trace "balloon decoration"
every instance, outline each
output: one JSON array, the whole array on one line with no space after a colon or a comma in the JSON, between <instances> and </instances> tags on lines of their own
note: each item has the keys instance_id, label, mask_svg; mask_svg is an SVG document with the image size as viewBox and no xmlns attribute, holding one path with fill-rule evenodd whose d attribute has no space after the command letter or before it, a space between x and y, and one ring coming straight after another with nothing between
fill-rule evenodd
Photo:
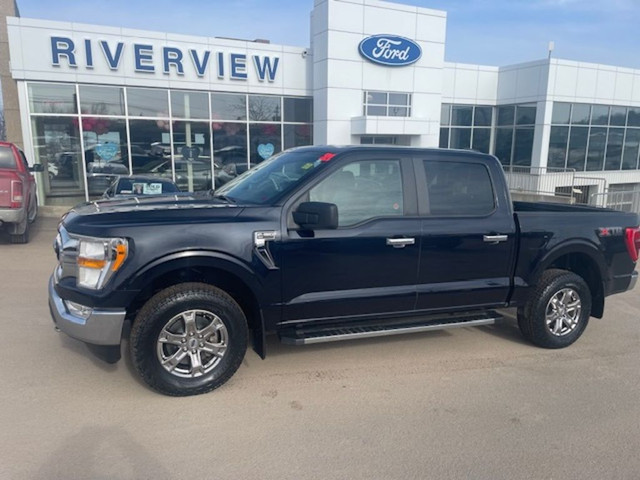
<instances>
[{"instance_id":1,"label":"balloon decoration","mask_svg":"<svg viewBox=\"0 0 640 480\"><path fill-rule=\"evenodd\" d=\"M262 125L261 126L261 134L264 135L278 135L279 133L278 129L279 125L271 124L264 124Z\"/></svg>"},{"instance_id":2,"label":"balloon decoration","mask_svg":"<svg viewBox=\"0 0 640 480\"><path fill-rule=\"evenodd\" d=\"M97 117L82 117L82 127L83 131L88 132L93 132L98 135L102 135L110 131L110 123L109 119ZM73 118L73 125L78 126L79 122L77 118Z\"/></svg>"},{"instance_id":3,"label":"balloon decoration","mask_svg":"<svg viewBox=\"0 0 640 480\"><path fill-rule=\"evenodd\" d=\"M301 137L306 137L304 138L310 137L311 131L311 126L307 124L302 124L304 125L296 125L295 128L295 134Z\"/></svg>"},{"instance_id":4,"label":"balloon decoration","mask_svg":"<svg viewBox=\"0 0 640 480\"><path fill-rule=\"evenodd\" d=\"M234 135L238 134L245 124L241 123L225 122L216 121L212 122L212 132L223 132L229 135Z\"/></svg>"}]
</instances>

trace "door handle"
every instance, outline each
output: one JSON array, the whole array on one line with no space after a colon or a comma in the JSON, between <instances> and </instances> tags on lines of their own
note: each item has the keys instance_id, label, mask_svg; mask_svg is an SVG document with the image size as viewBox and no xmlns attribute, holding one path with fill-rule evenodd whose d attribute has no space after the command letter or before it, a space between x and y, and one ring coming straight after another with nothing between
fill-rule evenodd
<instances>
[{"instance_id":1,"label":"door handle","mask_svg":"<svg viewBox=\"0 0 640 480\"><path fill-rule=\"evenodd\" d=\"M403 248L407 245L411 245L415 244L415 238L387 238L386 241L386 245L391 246L395 248Z\"/></svg>"},{"instance_id":2,"label":"door handle","mask_svg":"<svg viewBox=\"0 0 640 480\"><path fill-rule=\"evenodd\" d=\"M483 235L483 241L487 243L498 244L496 243L504 242L508 240L508 235L503 235L500 234L496 235Z\"/></svg>"}]
</instances>

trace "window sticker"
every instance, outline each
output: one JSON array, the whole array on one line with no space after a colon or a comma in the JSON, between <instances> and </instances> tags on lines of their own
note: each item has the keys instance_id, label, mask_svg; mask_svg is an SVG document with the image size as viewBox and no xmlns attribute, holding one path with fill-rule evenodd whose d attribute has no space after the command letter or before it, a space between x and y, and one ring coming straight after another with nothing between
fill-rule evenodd
<instances>
[{"instance_id":1,"label":"window sticker","mask_svg":"<svg viewBox=\"0 0 640 480\"><path fill-rule=\"evenodd\" d=\"M162 184L160 183L145 183L143 189L143 193L146 195L162 194Z\"/></svg>"}]
</instances>

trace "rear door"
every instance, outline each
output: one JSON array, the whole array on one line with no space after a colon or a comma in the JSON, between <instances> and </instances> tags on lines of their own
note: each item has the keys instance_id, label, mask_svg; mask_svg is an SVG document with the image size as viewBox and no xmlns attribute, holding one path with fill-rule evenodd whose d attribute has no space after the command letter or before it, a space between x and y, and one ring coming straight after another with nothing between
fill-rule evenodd
<instances>
[{"instance_id":1,"label":"rear door","mask_svg":"<svg viewBox=\"0 0 640 480\"><path fill-rule=\"evenodd\" d=\"M282 262L283 296L283 316L285 321L311 321L349 316L355 319L383 313L412 312L415 308L421 220L418 216L412 159L403 152L384 153L355 154L339 164L294 200L294 204L284 207L288 225L279 244ZM301 201L319 201L337 204L340 228L333 230L302 231L292 220L292 212Z\"/></svg>"},{"instance_id":2,"label":"rear door","mask_svg":"<svg viewBox=\"0 0 640 480\"><path fill-rule=\"evenodd\" d=\"M510 290L512 265L516 242L516 233L509 198L504 189L502 173L496 165L487 164L484 156L460 154L433 154L416 158L417 177L422 223L420 266L418 281L418 310L442 310L502 306L507 300Z\"/></svg>"}]
</instances>

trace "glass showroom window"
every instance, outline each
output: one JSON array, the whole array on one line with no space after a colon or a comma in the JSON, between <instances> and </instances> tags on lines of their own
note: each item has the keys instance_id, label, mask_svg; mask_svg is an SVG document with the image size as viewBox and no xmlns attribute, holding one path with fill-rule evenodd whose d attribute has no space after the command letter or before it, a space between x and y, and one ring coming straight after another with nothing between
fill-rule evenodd
<instances>
[{"instance_id":1,"label":"glass showroom window","mask_svg":"<svg viewBox=\"0 0 640 480\"><path fill-rule=\"evenodd\" d=\"M212 179L211 148L209 122L185 121L176 121L173 125L173 155L175 174L175 181L181 191L187 191L191 192L211 189L213 185Z\"/></svg>"},{"instance_id":2,"label":"glass showroom window","mask_svg":"<svg viewBox=\"0 0 640 480\"><path fill-rule=\"evenodd\" d=\"M521 104L517 105L503 105L497 107L496 130L496 137L494 153L500 160L503 166L515 166L520 167L531 166L535 127L536 107L534 104Z\"/></svg>"},{"instance_id":3,"label":"glass showroom window","mask_svg":"<svg viewBox=\"0 0 640 480\"><path fill-rule=\"evenodd\" d=\"M171 151L171 129L172 123L169 116L169 92L164 89L136 88L127 88L126 93L129 121L132 173L164 177L174 179Z\"/></svg>"},{"instance_id":4,"label":"glass showroom window","mask_svg":"<svg viewBox=\"0 0 640 480\"><path fill-rule=\"evenodd\" d=\"M175 181L180 190L192 192L213 189L213 173L210 124L209 120L209 98L207 92L171 91L170 93L171 115L173 119L179 118L185 120L173 120L172 125L172 152Z\"/></svg>"},{"instance_id":5,"label":"glass showroom window","mask_svg":"<svg viewBox=\"0 0 640 480\"><path fill-rule=\"evenodd\" d=\"M28 88L35 160L44 165L47 176L41 180L45 203L69 205L101 195L114 175L143 174L173 178L183 190L200 190L219 186L249 168L250 164L255 164L285 148L312 144L312 98L240 94L148 88L44 83L28 83Z\"/></svg>"},{"instance_id":6,"label":"glass showroom window","mask_svg":"<svg viewBox=\"0 0 640 480\"><path fill-rule=\"evenodd\" d=\"M129 155L124 88L118 87L83 85L78 86L80 109L80 128L82 133L83 157L87 179L87 191L90 199L99 198L118 175L128 175L131 170Z\"/></svg>"},{"instance_id":7,"label":"glass showroom window","mask_svg":"<svg viewBox=\"0 0 640 480\"><path fill-rule=\"evenodd\" d=\"M125 106L124 89L119 87L113 87L86 85L80 85L79 88L81 114L94 116L98 115L103 116L124 116L126 113Z\"/></svg>"},{"instance_id":8,"label":"glass showroom window","mask_svg":"<svg viewBox=\"0 0 640 480\"><path fill-rule=\"evenodd\" d=\"M407 93L381 92L369 91L364 93L364 115L375 116L411 117L411 94Z\"/></svg>"},{"instance_id":9,"label":"glass showroom window","mask_svg":"<svg viewBox=\"0 0 640 480\"><path fill-rule=\"evenodd\" d=\"M250 123L249 128L249 161L252 166L257 164L277 153L282 150L282 129L280 124L282 108L282 98L273 96L249 95L248 108L249 119Z\"/></svg>"},{"instance_id":10,"label":"glass showroom window","mask_svg":"<svg viewBox=\"0 0 640 480\"><path fill-rule=\"evenodd\" d=\"M205 92L173 91L170 92L171 104L171 114L172 118L191 119L198 119L209 120L209 103L208 94Z\"/></svg>"},{"instance_id":11,"label":"glass showroom window","mask_svg":"<svg viewBox=\"0 0 640 480\"><path fill-rule=\"evenodd\" d=\"M215 120L212 123L215 178L215 188L219 187L248 169L247 150L247 123L227 122Z\"/></svg>"},{"instance_id":12,"label":"glass showroom window","mask_svg":"<svg viewBox=\"0 0 640 480\"><path fill-rule=\"evenodd\" d=\"M555 102L553 108L548 163L549 167L563 167L572 168L578 171L599 171L632 170L638 168L640 149L640 108L632 107Z\"/></svg>"},{"instance_id":13,"label":"glass showroom window","mask_svg":"<svg viewBox=\"0 0 640 480\"><path fill-rule=\"evenodd\" d=\"M127 95L128 115L131 117L162 117L169 118L168 95L168 91L163 89L137 88L127 88Z\"/></svg>"},{"instance_id":14,"label":"glass showroom window","mask_svg":"<svg viewBox=\"0 0 640 480\"><path fill-rule=\"evenodd\" d=\"M84 148L84 160L86 168L88 196L92 199L101 197L113 181L119 175L130 175L130 166L127 143L126 120L106 117L88 117L82 116L81 120L83 144Z\"/></svg>"},{"instance_id":15,"label":"glass showroom window","mask_svg":"<svg viewBox=\"0 0 640 480\"><path fill-rule=\"evenodd\" d=\"M155 175L173 179L173 176L171 163L170 130L169 120L147 120L131 119L129 122L131 146L131 155L132 171L134 174Z\"/></svg>"},{"instance_id":16,"label":"glass showroom window","mask_svg":"<svg viewBox=\"0 0 640 480\"><path fill-rule=\"evenodd\" d=\"M250 156L249 158L251 166L255 165L272 156L272 155L281 151L281 125L273 123L251 123L249 127L249 148Z\"/></svg>"},{"instance_id":17,"label":"glass showroom window","mask_svg":"<svg viewBox=\"0 0 640 480\"><path fill-rule=\"evenodd\" d=\"M442 104L441 116L440 148L471 149L485 153L490 153L491 135L491 130L493 111L493 107L488 106L458 105Z\"/></svg>"},{"instance_id":18,"label":"glass showroom window","mask_svg":"<svg viewBox=\"0 0 640 480\"><path fill-rule=\"evenodd\" d=\"M313 143L312 131L313 111L312 107L313 105L312 99L308 98L290 97L283 97L283 149L286 149L299 146L310 145Z\"/></svg>"},{"instance_id":19,"label":"glass showroom window","mask_svg":"<svg viewBox=\"0 0 640 480\"><path fill-rule=\"evenodd\" d=\"M241 94L210 93L214 162L214 187L217 188L247 170L249 166L247 151L248 144L247 111L247 95Z\"/></svg>"},{"instance_id":20,"label":"glass showroom window","mask_svg":"<svg viewBox=\"0 0 640 480\"><path fill-rule=\"evenodd\" d=\"M45 204L71 204L85 200L84 169L83 169L78 116L77 111L77 94L75 85L57 84L29 83L27 87L31 117L33 150L34 154L33 162L43 164L44 173L40 174L39 181L42 186Z\"/></svg>"}]
</instances>

